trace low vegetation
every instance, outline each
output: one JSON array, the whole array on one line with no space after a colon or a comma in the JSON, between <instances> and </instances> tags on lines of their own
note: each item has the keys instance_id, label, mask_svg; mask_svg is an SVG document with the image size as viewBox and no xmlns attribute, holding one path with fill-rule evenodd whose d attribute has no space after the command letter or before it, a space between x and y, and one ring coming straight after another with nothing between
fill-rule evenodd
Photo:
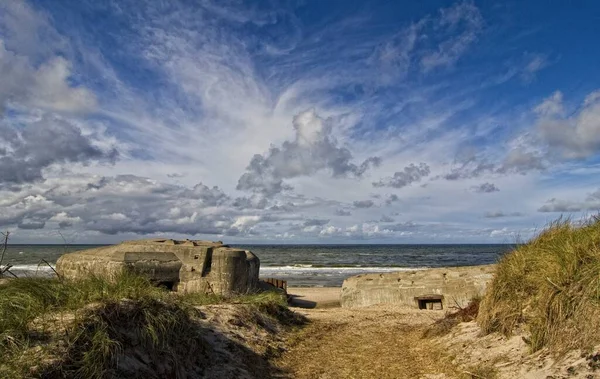
<instances>
[{"instance_id":1,"label":"low vegetation","mask_svg":"<svg viewBox=\"0 0 600 379\"><path fill-rule=\"evenodd\" d=\"M520 246L513 252L503 257L498 265L496 275L482 301L478 318L479 323L485 333L498 332L508 335L519 329L529 334L528 341L533 352L545 347L557 353L576 348L589 349L600 342L600 219L596 217L582 224L576 225L569 221L561 220L555 222L528 243Z\"/></svg>"},{"instance_id":2,"label":"low vegetation","mask_svg":"<svg viewBox=\"0 0 600 379\"><path fill-rule=\"evenodd\" d=\"M495 368L493 364L485 364L483 363L478 365L472 366L463 371L461 379L496 379L498 376L498 372L497 368Z\"/></svg>"},{"instance_id":3,"label":"low vegetation","mask_svg":"<svg viewBox=\"0 0 600 379\"><path fill-rule=\"evenodd\" d=\"M198 321L203 317L200 305L231 303L241 304L251 322L264 323L271 318L288 323L301 322L285 305L285 299L281 294L273 292L229 298L197 294L179 295L154 286L142 276L124 275L112 282L97 278L75 281L62 281L58 279L24 278L9 280L0 285L0 377L14 378L27 377L62 378L171 377L199 376L208 364L211 345L205 340L206 330Z\"/></svg>"},{"instance_id":4,"label":"low vegetation","mask_svg":"<svg viewBox=\"0 0 600 379\"><path fill-rule=\"evenodd\" d=\"M462 308L458 307L458 311L446 313L445 317L435 321L430 327L425 330L423 337L436 337L446 335L457 325L462 322L469 322L475 320L478 315L481 298L477 297L472 299L466 307Z\"/></svg>"}]
</instances>

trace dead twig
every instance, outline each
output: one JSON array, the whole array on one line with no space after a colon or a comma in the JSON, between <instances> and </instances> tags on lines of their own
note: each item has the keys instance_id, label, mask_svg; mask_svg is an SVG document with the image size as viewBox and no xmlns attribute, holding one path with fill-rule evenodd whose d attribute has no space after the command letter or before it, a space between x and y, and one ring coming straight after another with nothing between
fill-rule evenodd
<instances>
[{"instance_id":1,"label":"dead twig","mask_svg":"<svg viewBox=\"0 0 600 379\"><path fill-rule=\"evenodd\" d=\"M62 278L52 265L47 261L45 259L41 259L37 266L39 267L42 263L46 264L54 273L58 278L62 280Z\"/></svg>"}]
</instances>

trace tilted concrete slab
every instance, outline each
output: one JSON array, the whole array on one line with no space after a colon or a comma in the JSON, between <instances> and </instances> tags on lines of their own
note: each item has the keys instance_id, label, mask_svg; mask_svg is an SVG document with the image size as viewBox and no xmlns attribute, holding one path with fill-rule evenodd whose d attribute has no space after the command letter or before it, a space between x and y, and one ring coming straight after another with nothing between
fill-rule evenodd
<instances>
[{"instance_id":1,"label":"tilted concrete slab","mask_svg":"<svg viewBox=\"0 0 600 379\"><path fill-rule=\"evenodd\" d=\"M418 308L419 304L418 298L423 298L425 302L441 302L443 309L455 306L466 307L472 298L483 295L494 274L495 265L484 265L480 266L453 267L375 274L367 274L354 276L346 279L343 283L341 294L341 305L346 308L361 307L383 303L403 305Z\"/></svg>"},{"instance_id":2,"label":"tilted concrete slab","mask_svg":"<svg viewBox=\"0 0 600 379\"><path fill-rule=\"evenodd\" d=\"M128 241L115 245L80 251L63 255L58 259L56 267L58 274L68 278L83 278L93 275L111 279L124 272L136 272L146 276L155 283L165 285L179 292L196 292L213 293L223 295L252 292L258 288L259 260L252 252L230 247L219 241L156 239Z\"/></svg>"}]
</instances>

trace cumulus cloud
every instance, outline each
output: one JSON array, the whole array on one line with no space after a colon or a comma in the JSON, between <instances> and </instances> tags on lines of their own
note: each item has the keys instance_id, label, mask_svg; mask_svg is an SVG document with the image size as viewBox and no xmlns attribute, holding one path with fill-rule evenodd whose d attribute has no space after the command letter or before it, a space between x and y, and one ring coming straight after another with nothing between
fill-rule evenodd
<instances>
[{"instance_id":1,"label":"cumulus cloud","mask_svg":"<svg viewBox=\"0 0 600 379\"><path fill-rule=\"evenodd\" d=\"M262 193L270 196L292 188L284 183L284 179L311 175L322 170L328 170L333 177L343 177L348 176L361 177L371 166L378 166L381 162L380 157L370 157L358 165L352 162L353 156L349 149L339 145L332 134L333 125L331 119L324 119L318 115L313 108L296 115L293 120L293 125L295 132L295 138L291 141L286 141L279 147L272 146L267 154L262 155L256 154L251 160L244 173L239 179L236 189Z\"/></svg>"},{"instance_id":2,"label":"cumulus cloud","mask_svg":"<svg viewBox=\"0 0 600 379\"><path fill-rule=\"evenodd\" d=\"M353 202L353 206L356 208L370 208L374 206L376 204L371 200L362 200L360 201L355 201Z\"/></svg>"},{"instance_id":3,"label":"cumulus cloud","mask_svg":"<svg viewBox=\"0 0 600 379\"><path fill-rule=\"evenodd\" d=\"M551 152L554 152L567 159L584 159L600 152L600 89L587 95L580 107L574 112L567 115L564 108L562 92L558 91L538 105L534 110L538 114L537 129L542 141L547 145Z\"/></svg>"},{"instance_id":4,"label":"cumulus cloud","mask_svg":"<svg viewBox=\"0 0 600 379\"><path fill-rule=\"evenodd\" d=\"M59 56L50 58L38 67L32 66L29 58L8 50L4 42L0 37L0 77L2 77L2 86L0 86L0 115L5 108L11 104L27 107L37 107L47 110L63 112L87 112L93 110L96 106L96 96L86 88L72 86L69 81L72 67L69 61Z\"/></svg>"},{"instance_id":5,"label":"cumulus cloud","mask_svg":"<svg viewBox=\"0 0 600 379\"><path fill-rule=\"evenodd\" d=\"M375 187L384 187L401 188L409 185L414 182L418 182L424 177L428 176L430 173L430 167L424 163L420 163L418 166L412 163L401 171L395 172L392 177L382 178L380 181L371 183Z\"/></svg>"},{"instance_id":6,"label":"cumulus cloud","mask_svg":"<svg viewBox=\"0 0 600 379\"><path fill-rule=\"evenodd\" d=\"M63 227L74 224L88 231L95 231L106 234L130 233L148 234L166 232L172 232L188 234L226 234L233 228L239 229L240 221L235 219L233 213L212 211L228 201L228 197L217 187L209 187L201 183L191 187L187 187L162 183L151 179L130 175L121 175L113 177L93 177L85 175L72 177L48 179L36 189L24 188L21 193L13 194L10 202L3 203L3 211L0 215L0 225L15 225L25 229L43 228L49 221Z\"/></svg>"},{"instance_id":7,"label":"cumulus cloud","mask_svg":"<svg viewBox=\"0 0 600 379\"><path fill-rule=\"evenodd\" d=\"M476 186L471 187L472 190L477 193L490 193L499 191L498 187L495 184L487 182Z\"/></svg>"},{"instance_id":8,"label":"cumulus cloud","mask_svg":"<svg viewBox=\"0 0 600 379\"><path fill-rule=\"evenodd\" d=\"M0 185L22 184L37 181L43 178L43 170L55 164L76 163L88 163L92 161L99 161L114 162L118 154L114 148L106 151L96 146L91 138L83 135L81 129L66 120L46 116L36 122L30 123L21 129L10 127L4 123L0 123L0 133L4 138L4 142L0 142Z\"/></svg>"}]
</instances>

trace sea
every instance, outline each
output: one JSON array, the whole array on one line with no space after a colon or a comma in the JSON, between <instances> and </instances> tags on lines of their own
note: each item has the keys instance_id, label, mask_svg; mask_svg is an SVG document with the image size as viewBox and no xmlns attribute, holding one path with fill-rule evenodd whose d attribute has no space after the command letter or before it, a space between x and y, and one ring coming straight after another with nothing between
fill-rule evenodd
<instances>
[{"instance_id":1,"label":"sea","mask_svg":"<svg viewBox=\"0 0 600 379\"><path fill-rule=\"evenodd\" d=\"M364 273L380 273L442 267L479 265L496 263L502 255L514 249L515 245L499 244L453 244L449 245L433 244L418 244L413 245L403 244L385 245L381 244L339 245L264 245L230 245L247 250L251 250L261 259L260 277L264 278L276 278L289 281L287 286L315 287L340 286L345 278ZM10 270L18 276L26 276L53 275L53 268L58 258L65 253L97 247L104 245L9 245L4 258L3 265L10 264L14 267Z\"/></svg>"}]
</instances>

